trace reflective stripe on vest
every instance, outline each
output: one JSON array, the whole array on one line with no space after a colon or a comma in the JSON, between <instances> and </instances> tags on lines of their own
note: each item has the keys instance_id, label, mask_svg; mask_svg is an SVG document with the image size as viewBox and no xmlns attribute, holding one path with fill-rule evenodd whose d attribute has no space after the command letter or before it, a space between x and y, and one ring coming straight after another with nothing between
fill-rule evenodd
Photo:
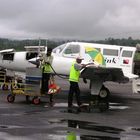
<instances>
[{"instance_id":1,"label":"reflective stripe on vest","mask_svg":"<svg viewBox=\"0 0 140 140\"><path fill-rule=\"evenodd\" d=\"M80 71L81 70L77 70L74 68L74 64L77 62L73 62L72 67L71 65L70 72L69 81L78 82L79 81Z\"/></svg>"}]
</instances>

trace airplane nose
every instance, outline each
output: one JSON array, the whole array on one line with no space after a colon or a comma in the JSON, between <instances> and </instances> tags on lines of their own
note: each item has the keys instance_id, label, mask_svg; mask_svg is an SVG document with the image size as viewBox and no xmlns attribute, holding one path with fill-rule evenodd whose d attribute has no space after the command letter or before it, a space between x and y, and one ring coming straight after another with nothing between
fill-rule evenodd
<instances>
[{"instance_id":1,"label":"airplane nose","mask_svg":"<svg viewBox=\"0 0 140 140\"><path fill-rule=\"evenodd\" d=\"M29 59L28 62L30 62L30 63L35 65L39 65L39 59L35 58L31 58L33 59Z\"/></svg>"}]
</instances>

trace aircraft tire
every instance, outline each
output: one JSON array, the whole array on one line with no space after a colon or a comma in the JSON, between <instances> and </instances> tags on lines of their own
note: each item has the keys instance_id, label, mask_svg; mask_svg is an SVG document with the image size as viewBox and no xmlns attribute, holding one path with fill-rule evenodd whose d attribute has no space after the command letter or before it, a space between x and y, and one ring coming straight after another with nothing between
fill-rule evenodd
<instances>
[{"instance_id":1,"label":"aircraft tire","mask_svg":"<svg viewBox=\"0 0 140 140\"><path fill-rule=\"evenodd\" d=\"M110 92L109 91L105 86L103 86L100 91L99 93L99 97L102 98L107 98L108 97Z\"/></svg>"}]
</instances>

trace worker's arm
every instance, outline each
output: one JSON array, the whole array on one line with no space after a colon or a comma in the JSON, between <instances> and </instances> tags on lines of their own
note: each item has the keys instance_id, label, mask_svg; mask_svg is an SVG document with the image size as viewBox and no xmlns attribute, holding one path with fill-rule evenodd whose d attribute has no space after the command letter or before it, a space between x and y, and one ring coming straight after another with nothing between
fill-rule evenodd
<instances>
[{"instance_id":1,"label":"worker's arm","mask_svg":"<svg viewBox=\"0 0 140 140\"><path fill-rule=\"evenodd\" d=\"M53 60L53 56L50 56L45 59L45 63L50 64L51 65Z\"/></svg>"},{"instance_id":2,"label":"worker's arm","mask_svg":"<svg viewBox=\"0 0 140 140\"><path fill-rule=\"evenodd\" d=\"M77 71L82 69L83 66L80 64L76 63L75 62L74 67Z\"/></svg>"}]
</instances>

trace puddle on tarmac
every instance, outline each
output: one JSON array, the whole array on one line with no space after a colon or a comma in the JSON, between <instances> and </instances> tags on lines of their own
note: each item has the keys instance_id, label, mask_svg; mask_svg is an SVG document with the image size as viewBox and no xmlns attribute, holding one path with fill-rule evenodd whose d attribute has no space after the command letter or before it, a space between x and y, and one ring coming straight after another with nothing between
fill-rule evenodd
<instances>
[{"instance_id":1,"label":"puddle on tarmac","mask_svg":"<svg viewBox=\"0 0 140 140\"><path fill-rule=\"evenodd\" d=\"M3 116L17 116L28 115L39 114L45 111L41 110L35 110L33 111L28 111L17 113L6 113L0 114Z\"/></svg>"},{"instance_id":2,"label":"puddle on tarmac","mask_svg":"<svg viewBox=\"0 0 140 140\"><path fill-rule=\"evenodd\" d=\"M71 131L72 128L72 131L76 131L76 135L78 135L78 139L76 140L117 140L121 139L118 137L120 137L120 133L124 131L123 129L107 126L103 126L99 125L95 122L91 122L75 120L66 120L61 118L55 119L57 118L52 118L48 120L50 124L56 124L54 125L58 124L60 127L60 123L62 128L67 129L62 131ZM59 134L60 134L59 130L54 131ZM65 132L64 132L65 134L67 133Z\"/></svg>"},{"instance_id":3,"label":"puddle on tarmac","mask_svg":"<svg viewBox=\"0 0 140 140\"><path fill-rule=\"evenodd\" d=\"M28 115L39 114L45 111L41 110L34 110L32 111L27 111L22 114L24 115Z\"/></svg>"},{"instance_id":4,"label":"puddle on tarmac","mask_svg":"<svg viewBox=\"0 0 140 140\"><path fill-rule=\"evenodd\" d=\"M94 136L86 135L82 135L81 137L80 135L80 140L120 140L120 138L117 138L109 136Z\"/></svg>"},{"instance_id":5,"label":"puddle on tarmac","mask_svg":"<svg viewBox=\"0 0 140 140\"><path fill-rule=\"evenodd\" d=\"M127 106L121 105L121 103L109 103L109 109L112 110L122 110L130 108L131 107Z\"/></svg>"},{"instance_id":6,"label":"puddle on tarmac","mask_svg":"<svg viewBox=\"0 0 140 140\"><path fill-rule=\"evenodd\" d=\"M125 131L123 129L115 128L116 127L102 126L95 124L97 123L91 122L81 121L71 120L67 120L68 124L68 127L71 127L83 129L95 131L104 132L108 133L117 134L122 133L120 132Z\"/></svg>"},{"instance_id":7,"label":"puddle on tarmac","mask_svg":"<svg viewBox=\"0 0 140 140\"><path fill-rule=\"evenodd\" d=\"M109 109L114 110L122 110L130 108L129 106L125 106L120 103L109 103ZM57 103L53 106L58 107L67 107L67 103ZM77 104L74 104L74 106L77 106ZM86 105L88 105L87 103Z\"/></svg>"},{"instance_id":8,"label":"puddle on tarmac","mask_svg":"<svg viewBox=\"0 0 140 140\"><path fill-rule=\"evenodd\" d=\"M8 125L0 125L0 129L8 129L19 128L23 128L20 126Z\"/></svg>"},{"instance_id":9,"label":"puddle on tarmac","mask_svg":"<svg viewBox=\"0 0 140 140\"><path fill-rule=\"evenodd\" d=\"M140 128L132 128L132 130L139 131L140 131Z\"/></svg>"},{"instance_id":10,"label":"puddle on tarmac","mask_svg":"<svg viewBox=\"0 0 140 140\"><path fill-rule=\"evenodd\" d=\"M57 124L55 123L59 124L57 123L63 123L67 121L64 119L62 119L58 118L60 119L56 118L51 118L47 120L49 121L48 122L51 124Z\"/></svg>"}]
</instances>

